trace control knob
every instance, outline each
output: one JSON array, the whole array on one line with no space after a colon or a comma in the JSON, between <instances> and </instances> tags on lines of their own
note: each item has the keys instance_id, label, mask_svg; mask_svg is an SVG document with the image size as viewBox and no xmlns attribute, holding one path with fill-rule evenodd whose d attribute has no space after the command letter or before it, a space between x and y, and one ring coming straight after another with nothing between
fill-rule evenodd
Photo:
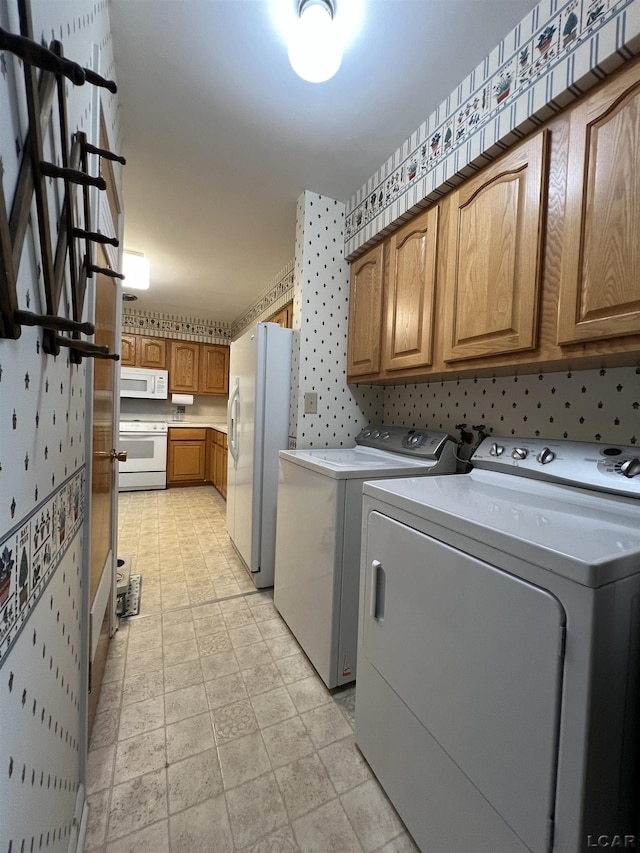
<instances>
[{"instance_id":1,"label":"control knob","mask_svg":"<svg viewBox=\"0 0 640 853\"><path fill-rule=\"evenodd\" d=\"M625 461L620 467L620 469L628 479L637 476L640 472L640 458L636 458L638 457Z\"/></svg>"},{"instance_id":2,"label":"control knob","mask_svg":"<svg viewBox=\"0 0 640 853\"><path fill-rule=\"evenodd\" d=\"M499 445L495 442L491 446L490 451L490 455L495 457L499 457L503 453L505 448L503 446Z\"/></svg>"},{"instance_id":3,"label":"control knob","mask_svg":"<svg viewBox=\"0 0 640 853\"><path fill-rule=\"evenodd\" d=\"M556 455L554 451L547 447L545 447L536 457L538 462L542 465L547 464L555 459Z\"/></svg>"},{"instance_id":4,"label":"control knob","mask_svg":"<svg viewBox=\"0 0 640 853\"><path fill-rule=\"evenodd\" d=\"M515 448L512 452L512 458L522 460L526 458L528 454L528 450L524 448Z\"/></svg>"}]
</instances>

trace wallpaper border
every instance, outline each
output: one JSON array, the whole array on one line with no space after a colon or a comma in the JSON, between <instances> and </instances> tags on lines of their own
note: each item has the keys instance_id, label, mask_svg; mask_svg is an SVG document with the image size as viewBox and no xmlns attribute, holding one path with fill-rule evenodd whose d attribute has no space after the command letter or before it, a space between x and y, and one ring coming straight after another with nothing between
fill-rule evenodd
<instances>
[{"instance_id":1,"label":"wallpaper border","mask_svg":"<svg viewBox=\"0 0 640 853\"><path fill-rule=\"evenodd\" d=\"M4 662L48 584L83 525L85 509L85 464L52 492L0 540L0 668Z\"/></svg>"},{"instance_id":2,"label":"wallpaper border","mask_svg":"<svg viewBox=\"0 0 640 853\"><path fill-rule=\"evenodd\" d=\"M569 103L640 51L640 0L568 0L561 4L554 0L543 0L525 18L422 124L348 202L345 224L345 256L350 260L417 210L435 201L483 165Z\"/></svg>"}]
</instances>

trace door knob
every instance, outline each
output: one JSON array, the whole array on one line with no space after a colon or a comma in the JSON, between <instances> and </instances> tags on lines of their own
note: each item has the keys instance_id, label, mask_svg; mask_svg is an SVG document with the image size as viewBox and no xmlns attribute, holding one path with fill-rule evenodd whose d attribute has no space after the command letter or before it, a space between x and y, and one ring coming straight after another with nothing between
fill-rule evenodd
<instances>
[{"instance_id":1,"label":"door knob","mask_svg":"<svg viewBox=\"0 0 640 853\"><path fill-rule=\"evenodd\" d=\"M112 461L116 460L122 462L127 461L127 451L118 451L114 449L109 450L111 451L98 451L94 453L94 456L101 458L106 458Z\"/></svg>"}]
</instances>

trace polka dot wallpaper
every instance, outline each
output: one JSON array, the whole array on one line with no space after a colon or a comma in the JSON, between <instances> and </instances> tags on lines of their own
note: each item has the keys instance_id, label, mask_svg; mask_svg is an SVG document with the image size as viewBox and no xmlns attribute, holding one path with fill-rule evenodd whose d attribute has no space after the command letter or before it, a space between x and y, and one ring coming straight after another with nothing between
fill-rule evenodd
<instances>
[{"instance_id":1,"label":"polka dot wallpaper","mask_svg":"<svg viewBox=\"0 0 640 853\"><path fill-rule=\"evenodd\" d=\"M294 272L294 309L293 316L294 338L290 431L290 445L300 447L329 447L350 446L361 427L373 420L382 408L383 389L346 386L346 367L349 283L349 269L344 257L344 204L305 190L298 200ZM304 394L308 392L317 394L317 414L304 414Z\"/></svg>"},{"instance_id":2,"label":"polka dot wallpaper","mask_svg":"<svg viewBox=\"0 0 640 853\"><path fill-rule=\"evenodd\" d=\"M633 445L640 441L640 367L621 368L454 381L386 388L383 417L384 422L445 430L458 437L457 425L464 422L471 431L482 424L485 432L497 435L595 441Z\"/></svg>"},{"instance_id":3,"label":"polka dot wallpaper","mask_svg":"<svg viewBox=\"0 0 640 853\"><path fill-rule=\"evenodd\" d=\"M44 354L41 329L23 326L20 339L0 341L0 851L38 850L67 851L77 829L74 825L76 798L82 790L86 681L82 669L82 610L87 448L86 389L93 365L89 359L73 365L65 349L56 357ZM107 1L53 3L49 0L30 0L34 39L41 44L60 39L66 56L109 77L115 77ZM0 51L0 149L2 184L7 207L12 204L28 126L22 64L12 54ZM36 210L33 205L18 271L17 298L19 308L46 314ZM85 131L91 143L98 144L95 87L65 84L69 132ZM104 89L100 95L112 148L118 150L120 138L116 96ZM54 243L63 201L62 187L52 178L45 184ZM55 109L44 145L46 158L61 163L60 130ZM0 3L0 27L19 32L18 0ZM58 313L71 317L69 286L65 281ZM92 305L91 292L86 293L85 306ZM99 67L94 63L97 50L100 55Z\"/></svg>"}]
</instances>

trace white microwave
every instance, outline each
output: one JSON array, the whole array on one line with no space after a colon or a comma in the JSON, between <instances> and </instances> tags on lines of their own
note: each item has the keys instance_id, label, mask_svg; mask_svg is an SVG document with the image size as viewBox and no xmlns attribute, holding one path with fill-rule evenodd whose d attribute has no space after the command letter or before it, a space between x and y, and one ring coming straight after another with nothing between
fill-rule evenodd
<instances>
[{"instance_id":1,"label":"white microwave","mask_svg":"<svg viewBox=\"0 0 640 853\"><path fill-rule=\"evenodd\" d=\"M120 373L120 397L154 399L168 399L168 371L162 370L122 367Z\"/></svg>"}]
</instances>

